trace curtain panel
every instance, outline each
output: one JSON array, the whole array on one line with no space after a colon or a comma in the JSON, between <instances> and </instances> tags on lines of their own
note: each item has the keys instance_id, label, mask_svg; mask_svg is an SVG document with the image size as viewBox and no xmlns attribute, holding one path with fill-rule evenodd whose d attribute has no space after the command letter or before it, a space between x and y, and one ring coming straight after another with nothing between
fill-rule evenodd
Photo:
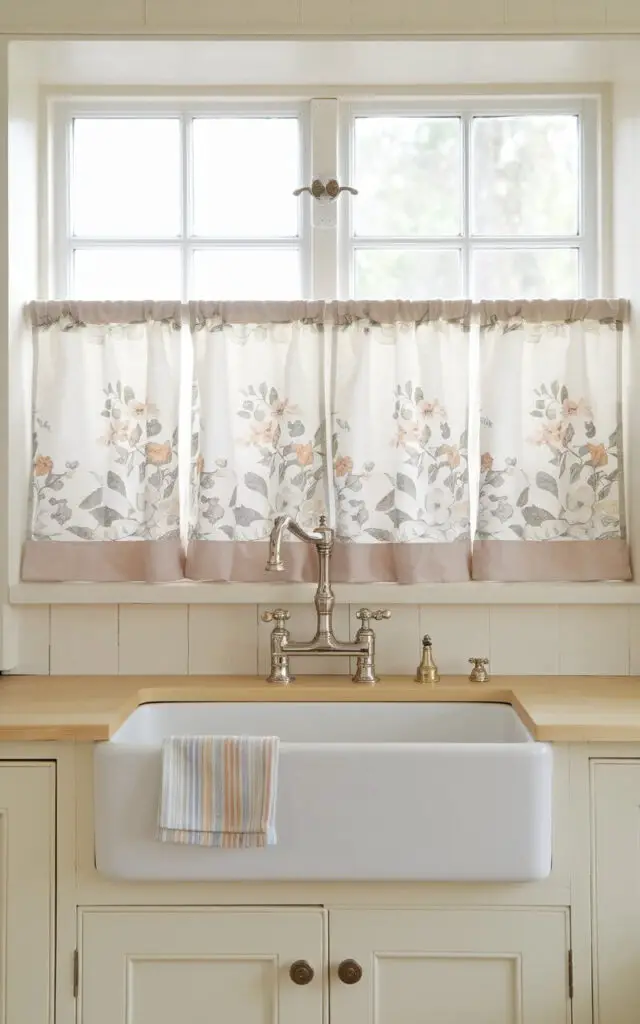
<instances>
[{"instance_id":1,"label":"curtain panel","mask_svg":"<svg viewBox=\"0 0 640 1024\"><path fill-rule=\"evenodd\" d=\"M584 300L572 302L481 303L476 315L480 341L480 476L477 522L473 552L473 579L515 581L547 580L554 581L625 580L632 578L625 530L621 401L622 338L630 313L626 301Z\"/></svg>"},{"instance_id":2,"label":"curtain panel","mask_svg":"<svg viewBox=\"0 0 640 1024\"><path fill-rule=\"evenodd\" d=\"M290 514L310 528L325 509L337 531L332 574L336 581L365 582L455 581L469 579L469 499L467 458L469 303L191 303L190 315L195 351L197 410L194 448L193 523L190 530L186 575L194 580L270 580L264 571L268 539L276 514ZM286 579L315 579L316 557L313 549L292 538L285 553Z\"/></svg>"},{"instance_id":3,"label":"curtain panel","mask_svg":"<svg viewBox=\"0 0 640 1024\"><path fill-rule=\"evenodd\" d=\"M335 558L340 579L355 582L455 582L469 579L470 521L468 453L469 342L471 327L471 306L464 302L389 302L337 303L327 310L331 325L332 360L331 413L332 441L332 485L337 541Z\"/></svg>"},{"instance_id":4,"label":"curtain panel","mask_svg":"<svg viewBox=\"0 0 640 1024\"><path fill-rule=\"evenodd\" d=\"M325 426L325 338L323 303L191 303L190 318L194 349L195 395L191 517L185 576L197 580L230 581L272 580L265 571L269 537L275 516L290 513L303 527L312 528L320 514L328 509ZM316 550L293 539L284 546L285 571L278 579L313 580L316 575Z\"/></svg>"},{"instance_id":5,"label":"curtain panel","mask_svg":"<svg viewBox=\"0 0 640 1024\"><path fill-rule=\"evenodd\" d=\"M124 303L48 302L29 306L34 342L33 453L30 519L23 555L22 578L28 581L172 581L183 577L178 467L181 307L175 303Z\"/></svg>"},{"instance_id":6,"label":"curtain panel","mask_svg":"<svg viewBox=\"0 0 640 1024\"><path fill-rule=\"evenodd\" d=\"M248 582L273 580L265 571L269 537L276 515L289 514L308 529L326 512L336 532L332 576L339 582L452 582L470 580L625 580L631 577L625 526L621 400L622 347L630 310L625 300L540 301L524 302L439 301L234 303L190 302L190 339L181 337L182 307L175 303L33 303L29 308L34 340L34 385L32 499L22 572L23 580L167 581L181 579ZM315 549L291 537L285 545L286 580L316 579ZM186 377L193 356L193 380Z\"/></svg>"}]
</instances>

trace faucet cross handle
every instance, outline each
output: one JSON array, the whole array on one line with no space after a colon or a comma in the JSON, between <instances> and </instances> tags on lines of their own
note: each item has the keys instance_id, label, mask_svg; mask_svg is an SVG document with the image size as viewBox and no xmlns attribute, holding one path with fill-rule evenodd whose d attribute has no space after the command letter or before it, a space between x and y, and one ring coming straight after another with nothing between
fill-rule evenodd
<instances>
[{"instance_id":1,"label":"faucet cross handle","mask_svg":"<svg viewBox=\"0 0 640 1024\"><path fill-rule=\"evenodd\" d=\"M263 612L261 618L264 623L275 622L276 626L275 628L283 630L285 629L285 622L290 619L290 613L288 610L281 608L277 608L272 611L267 611Z\"/></svg>"},{"instance_id":2,"label":"faucet cross handle","mask_svg":"<svg viewBox=\"0 0 640 1024\"><path fill-rule=\"evenodd\" d=\"M374 611L367 608L361 608L356 614L357 619L361 620L363 629L370 629L370 623L372 619L378 621L391 618L391 611L388 609L381 609Z\"/></svg>"},{"instance_id":3,"label":"faucet cross handle","mask_svg":"<svg viewBox=\"0 0 640 1024\"><path fill-rule=\"evenodd\" d=\"M485 682L489 680L489 674L486 668L489 664L489 659L485 657L483 658L475 658L473 657L468 659L470 664L474 666L471 671L469 678L470 681L475 682Z\"/></svg>"}]
</instances>

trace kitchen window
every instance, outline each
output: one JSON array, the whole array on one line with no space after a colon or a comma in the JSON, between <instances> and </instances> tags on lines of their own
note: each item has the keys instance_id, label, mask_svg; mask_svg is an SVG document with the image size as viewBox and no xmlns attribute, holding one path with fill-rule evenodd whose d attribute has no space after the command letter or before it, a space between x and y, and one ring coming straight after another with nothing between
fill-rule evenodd
<instances>
[{"instance_id":1,"label":"kitchen window","mask_svg":"<svg viewBox=\"0 0 640 1024\"><path fill-rule=\"evenodd\" d=\"M524 298L600 294L603 262L599 223L599 101L596 96L523 96L387 99L233 100L51 99L51 231L45 293L56 298L306 299L321 298ZM331 200L292 195L315 178L333 178L358 190Z\"/></svg>"}]
</instances>

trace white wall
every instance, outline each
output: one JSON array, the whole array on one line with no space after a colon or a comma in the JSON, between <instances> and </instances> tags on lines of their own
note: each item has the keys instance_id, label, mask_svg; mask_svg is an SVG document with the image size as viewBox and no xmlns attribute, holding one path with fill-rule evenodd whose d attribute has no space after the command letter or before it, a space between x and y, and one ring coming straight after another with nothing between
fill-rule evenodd
<instances>
[{"instance_id":1,"label":"white wall","mask_svg":"<svg viewBox=\"0 0 640 1024\"><path fill-rule=\"evenodd\" d=\"M16 672L39 674L267 674L269 626L260 621L261 605L82 605L31 606L18 609L19 655ZM640 607L621 605L503 606L471 605L423 606L404 605L393 608L391 620L376 624L378 669L380 673L413 673L419 659L421 634L428 632L433 638L435 658L442 674L467 674L469 656L489 656L494 674L587 674L640 675ZM348 673L347 659L292 659L295 674ZM313 607L292 605L290 625L293 637L306 640L312 636ZM335 631L345 640L356 631L355 607L337 606Z\"/></svg>"},{"instance_id":2,"label":"white wall","mask_svg":"<svg viewBox=\"0 0 640 1024\"><path fill-rule=\"evenodd\" d=\"M0 0L0 32L118 33L155 34L199 33L249 35L373 35L530 34L534 35L573 34L612 34L640 30L640 6L636 0L392 0L284 0L179 0L5 0Z\"/></svg>"}]
</instances>

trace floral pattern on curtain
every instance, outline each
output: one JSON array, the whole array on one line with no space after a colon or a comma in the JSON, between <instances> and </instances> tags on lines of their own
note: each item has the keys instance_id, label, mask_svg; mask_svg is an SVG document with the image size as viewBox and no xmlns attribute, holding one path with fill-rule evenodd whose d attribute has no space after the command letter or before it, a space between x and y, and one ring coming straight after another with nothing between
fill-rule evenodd
<instances>
[{"instance_id":1,"label":"floral pattern on curtain","mask_svg":"<svg viewBox=\"0 0 640 1024\"><path fill-rule=\"evenodd\" d=\"M192 303L190 316L194 341L198 407L194 446L193 524L190 531L186 575L194 580L264 580L268 538L276 514L290 514L309 529L326 510L337 531L332 570L335 581L407 581L469 579L469 502L467 457L469 304L339 303L228 304ZM315 579L316 559L314 549L291 538L284 558L289 580ZM331 432L332 455L328 456L325 435Z\"/></svg>"},{"instance_id":2,"label":"floral pattern on curtain","mask_svg":"<svg viewBox=\"0 0 640 1024\"><path fill-rule=\"evenodd\" d=\"M276 514L291 514L302 525L310 529L327 508L324 397L324 334L322 303L200 303L190 304L197 400L193 449L192 498L193 520L190 529L186 573L188 578L222 581L271 580L265 571L269 536ZM285 573L278 578L313 580L316 574L315 550L293 539L285 545Z\"/></svg>"},{"instance_id":3,"label":"floral pattern on curtain","mask_svg":"<svg viewBox=\"0 0 640 1024\"><path fill-rule=\"evenodd\" d=\"M333 484L335 499L337 542L335 556L338 577L354 582L390 581L401 582L459 581L469 579L470 521L468 455L468 419L470 302L423 302L336 303L333 309L333 381L332 396Z\"/></svg>"},{"instance_id":4,"label":"floral pattern on curtain","mask_svg":"<svg viewBox=\"0 0 640 1024\"><path fill-rule=\"evenodd\" d=\"M489 580L624 580L632 578L625 534L620 381L621 344L630 309L625 301L585 300L572 302L486 303L479 307L481 393L479 501L473 559L473 578Z\"/></svg>"},{"instance_id":5,"label":"floral pattern on curtain","mask_svg":"<svg viewBox=\"0 0 640 1024\"><path fill-rule=\"evenodd\" d=\"M34 581L169 581L183 577L178 476L180 351L181 309L176 303L135 303L42 302L30 305L34 344L33 460L30 524L23 554L22 579Z\"/></svg>"}]
</instances>

